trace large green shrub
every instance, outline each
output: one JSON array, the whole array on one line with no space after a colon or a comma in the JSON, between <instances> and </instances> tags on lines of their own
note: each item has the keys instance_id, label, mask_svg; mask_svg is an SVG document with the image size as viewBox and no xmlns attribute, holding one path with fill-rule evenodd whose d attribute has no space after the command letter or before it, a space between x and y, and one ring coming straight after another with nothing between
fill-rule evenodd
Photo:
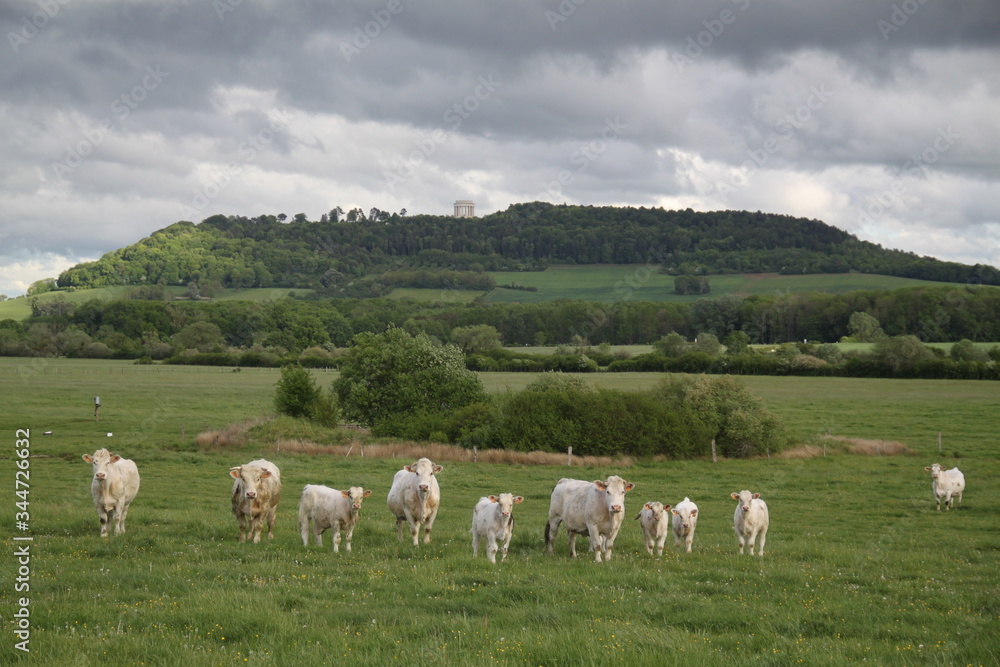
<instances>
[{"instance_id":1,"label":"large green shrub","mask_svg":"<svg viewBox=\"0 0 1000 667\"><path fill-rule=\"evenodd\" d=\"M276 385L274 404L278 413L296 417L310 417L315 403L321 392L315 381L307 370L298 365L289 364L281 368L281 375Z\"/></svg>"}]
</instances>

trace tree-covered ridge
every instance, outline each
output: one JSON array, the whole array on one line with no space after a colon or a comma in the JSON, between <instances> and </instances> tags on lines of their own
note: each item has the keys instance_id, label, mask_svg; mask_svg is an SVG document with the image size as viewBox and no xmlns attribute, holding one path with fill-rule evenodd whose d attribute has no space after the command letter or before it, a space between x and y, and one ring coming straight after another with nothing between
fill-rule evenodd
<instances>
[{"instance_id":1,"label":"tree-covered ridge","mask_svg":"<svg viewBox=\"0 0 1000 667\"><path fill-rule=\"evenodd\" d=\"M536 203L514 204L504 211L473 219L426 215L406 216L373 210L371 217L356 213L342 220L335 214L310 223L302 213L286 224L283 216L211 216L200 223L178 222L133 245L109 253L97 261L74 266L59 277L60 287L98 287L116 285L214 283L226 287L309 287L343 291L355 278L423 268L463 272L537 270L551 264L652 264L669 273L691 275L714 273L839 273L852 271L949 282L1000 284L1000 274L988 267L965 265L883 248L816 220L746 211L669 211L658 208L572 206Z\"/></svg>"}]
</instances>

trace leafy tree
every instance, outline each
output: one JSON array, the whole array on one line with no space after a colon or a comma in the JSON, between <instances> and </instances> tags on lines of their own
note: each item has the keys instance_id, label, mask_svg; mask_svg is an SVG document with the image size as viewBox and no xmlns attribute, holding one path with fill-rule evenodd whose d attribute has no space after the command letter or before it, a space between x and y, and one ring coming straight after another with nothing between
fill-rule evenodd
<instances>
[{"instance_id":1,"label":"leafy tree","mask_svg":"<svg viewBox=\"0 0 1000 667\"><path fill-rule=\"evenodd\" d=\"M466 368L461 350L452 345L438 346L425 334L411 335L398 327L391 327L381 334L363 333L356 335L353 344L341 361L340 376L333 384L345 417L369 426L422 413L445 413L486 399L486 393L477 375Z\"/></svg>"},{"instance_id":2,"label":"leafy tree","mask_svg":"<svg viewBox=\"0 0 1000 667\"><path fill-rule=\"evenodd\" d=\"M668 335L653 343L654 349L663 355L669 357L678 357L684 354L689 349L689 344L685 338L676 332L670 332Z\"/></svg>"},{"instance_id":3,"label":"leafy tree","mask_svg":"<svg viewBox=\"0 0 1000 667\"><path fill-rule=\"evenodd\" d=\"M716 357L720 355L722 351L722 345L715 334L702 332L698 334L695 343L695 349L712 357Z\"/></svg>"},{"instance_id":4,"label":"leafy tree","mask_svg":"<svg viewBox=\"0 0 1000 667\"><path fill-rule=\"evenodd\" d=\"M990 360L988 352L978 347L970 339L964 339L953 344L950 350L950 357L957 361L963 361L986 362Z\"/></svg>"},{"instance_id":5,"label":"leafy tree","mask_svg":"<svg viewBox=\"0 0 1000 667\"><path fill-rule=\"evenodd\" d=\"M52 291L56 289L57 283L54 278L46 278L34 282L30 284L26 292L27 296L32 296Z\"/></svg>"},{"instance_id":6,"label":"leafy tree","mask_svg":"<svg viewBox=\"0 0 1000 667\"><path fill-rule=\"evenodd\" d=\"M174 335L173 340L178 347L184 349L196 349L203 352L212 351L224 343L223 335L219 326L211 322L202 321L190 324ZM143 332L143 336L148 336L156 332Z\"/></svg>"},{"instance_id":7,"label":"leafy tree","mask_svg":"<svg viewBox=\"0 0 1000 667\"><path fill-rule=\"evenodd\" d=\"M895 374L911 369L922 361L929 359L933 355L917 336L909 335L901 335L892 337L884 337L876 342L872 351L873 356L879 361L884 364Z\"/></svg>"},{"instance_id":8,"label":"leafy tree","mask_svg":"<svg viewBox=\"0 0 1000 667\"><path fill-rule=\"evenodd\" d=\"M731 376L705 377L696 381L686 392L687 403L692 407L700 420L709 426L720 452L726 456L744 457L760 454L766 451L780 451L785 444L786 434L780 418L768 411L762 399L753 393L741 382Z\"/></svg>"},{"instance_id":9,"label":"leafy tree","mask_svg":"<svg viewBox=\"0 0 1000 667\"><path fill-rule=\"evenodd\" d=\"M852 339L857 342L875 342L885 337L885 335L879 322L876 318L865 312L857 311L851 314L848 324L848 332Z\"/></svg>"},{"instance_id":10,"label":"leafy tree","mask_svg":"<svg viewBox=\"0 0 1000 667\"><path fill-rule=\"evenodd\" d=\"M451 333L451 340L466 354L478 353L502 347L500 336L496 328L490 325L483 324L454 328Z\"/></svg>"},{"instance_id":11,"label":"leafy tree","mask_svg":"<svg viewBox=\"0 0 1000 667\"><path fill-rule=\"evenodd\" d=\"M726 349L727 356L736 356L750 353L749 343L750 339L748 335L744 332L739 330L734 330L729 333L722 342Z\"/></svg>"},{"instance_id":12,"label":"leafy tree","mask_svg":"<svg viewBox=\"0 0 1000 667\"><path fill-rule=\"evenodd\" d=\"M310 417L313 413L314 406L321 395L321 391L309 371L296 364L289 364L281 368L281 375L276 385L274 401L275 408L279 413L295 417Z\"/></svg>"}]
</instances>

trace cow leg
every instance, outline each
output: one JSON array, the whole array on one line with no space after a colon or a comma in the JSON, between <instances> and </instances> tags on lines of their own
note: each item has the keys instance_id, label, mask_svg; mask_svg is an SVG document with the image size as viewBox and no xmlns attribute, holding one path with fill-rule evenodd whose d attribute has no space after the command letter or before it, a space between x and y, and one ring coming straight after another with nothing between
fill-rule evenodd
<instances>
[{"instance_id":1,"label":"cow leg","mask_svg":"<svg viewBox=\"0 0 1000 667\"><path fill-rule=\"evenodd\" d=\"M508 552L509 544L512 538L512 534L507 534L504 538L502 546L502 551L501 562L505 562Z\"/></svg>"},{"instance_id":2,"label":"cow leg","mask_svg":"<svg viewBox=\"0 0 1000 667\"><path fill-rule=\"evenodd\" d=\"M402 541L403 537L403 530L402 526L404 518L397 517L396 520L397 537L398 541Z\"/></svg>"},{"instance_id":3,"label":"cow leg","mask_svg":"<svg viewBox=\"0 0 1000 667\"><path fill-rule=\"evenodd\" d=\"M109 519L108 517L108 513L103 507L99 506L97 509L100 523L101 527L100 533L101 537L108 537L108 533L107 524Z\"/></svg>"},{"instance_id":4,"label":"cow leg","mask_svg":"<svg viewBox=\"0 0 1000 667\"><path fill-rule=\"evenodd\" d=\"M744 548L746 540L742 534L737 535L739 551L740 555L744 555Z\"/></svg>"},{"instance_id":5,"label":"cow leg","mask_svg":"<svg viewBox=\"0 0 1000 667\"><path fill-rule=\"evenodd\" d=\"M767 527L762 528L759 534L758 555L763 557L766 539Z\"/></svg>"},{"instance_id":6,"label":"cow leg","mask_svg":"<svg viewBox=\"0 0 1000 667\"><path fill-rule=\"evenodd\" d=\"M346 553L351 553L352 549L352 540L354 525L346 526L345 532L346 548Z\"/></svg>"},{"instance_id":7,"label":"cow leg","mask_svg":"<svg viewBox=\"0 0 1000 667\"><path fill-rule=\"evenodd\" d=\"M556 519L554 523L551 517L546 524L545 533L546 549L548 554L552 554L554 544L559 528L561 521L560 519Z\"/></svg>"},{"instance_id":8,"label":"cow leg","mask_svg":"<svg viewBox=\"0 0 1000 667\"><path fill-rule=\"evenodd\" d=\"M685 551L688 553L692 553L693 535L689 535L686 539L686 547Z\"/></svg>"},{"instance_id":9,"label":"cow leg","mask_svg":"<svg viewBox=\"0 0 1000 667\"><path fill-rule=\"evenodd\" d=\"M590 544L590 548L595 554L595 562L599 563L602 562L603 539L596 526L588 526Z\"/></svg>"},{"instance_id":10,"label":"cow leg","mask_svg":"<svg viewBox=\"0 0 1000 667\"><path fill-rule=\"evenodd\" d=\"M339 548L341 541L341 532L338 526L332 526L332 547L334 553L339 553Z\"/></svg>"},{"instance_id":11,"label":"cow leg","mask_svg":"<svg viewBox=\"0 0 1000 667\"><path fill-rule=\"evenodd\" d=\"M120 507L116 508L116 534L124 534L126 531L126 520L129 508L129 503L121 503Z\"/></svg>"},{"instance_id":12,"label":"cow leg","mask_svg":"<svg viewBox=\"0 0 1000 667\"><path fill-rule=\"evenodd\" d=\"M473 530L472 535L472 542L473 554L474 558L478 556L478 553L480 541L480 535L477 531Z\"/></svg>"},{"instance_id":13,"label":"cow leg","mask_svg":"<svg viewBox=\"0 0 1000 667\"><path fill-rule=\"evenodd\" d=\"M314 538L315 543L316 541L317 546L322 547L322 536L325 530L318 522L314 522L313 532Z\"/></svg>"},{"instance_id":14,"label":"cow leg","mask_svg":"<svg viewBox=\"0 0 1000 667\"><path fill-rule=\"evenodd\" d=\"M305 511L300 511L298 518L301 538L304 546L308 546L308 539L310 531L310 522L308 516Z\"/></svg>"},{"instance_id":15,"label":"cow leg","mask_svg":"<svg viewBox=\"0 0 1000 667\"><path fill-rule=\"evenodd\" d=\"M274 534L273 530L276 519L276 506L272 506L266 513L267 522L268 526L268 538L274 540Z\"/></svg>"},{"instance_id":16,"label":"cow leg","mask_svg":"<svg viewBox=\"0 0 1000 667\"><path fill-rule=\"evenodd\" d=\"M575 558L577 557L576 546L576 541L577 533L567 527L569 538L569 544L571 557Z\"/></svg>"},{"instance_id":17,"label":"cow leg","mask_svg":"<svg viewBox=\"0 0 1000 667\"><path fill-rule=\"evenodd\" d=\"M496 554L498 550L496 539L494 536L488 536L487 551L487 555L491 563L496 563Z\"/></svg>"}]
</instances>

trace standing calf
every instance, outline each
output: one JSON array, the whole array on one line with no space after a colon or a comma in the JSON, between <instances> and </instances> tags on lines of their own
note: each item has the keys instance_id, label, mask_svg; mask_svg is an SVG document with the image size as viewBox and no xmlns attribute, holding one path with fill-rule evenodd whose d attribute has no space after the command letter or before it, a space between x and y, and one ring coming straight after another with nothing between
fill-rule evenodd
<instances>
[{"instance_id":1,"label":"standing calf","mask_svg":"<svg viewBox=\"0 0 1000 667\"><path fill-rule=\"evenodd\" d=\"M308 545L309 525L312 521L312 531L317 545L322 546L322 533L331 527L333 531L332 546L334 553L339 552L342 530L346 539L346 550L349 554L352 549L352 536L358 520L363 499L371 496L371 491L358 487L351 487L346 491L341 491L320 485L306 485L303 490L299 506L299 524L304 547Z\"/></svg>"},{"instance_id":2,"label":"standing calf","mask_svg":"<svg viewBox=\"0 0 1000 667\"><path fill-rule=\"evenodd\" d=\"M683 501L675 506L672 511L673 515L673 530L675 538L675 546L680 547L683 539L685 547L685 551L689 553L692 551L692 545L698 518L698 507L686 496ZM763 537L761 543L761 549L763 549Z\"/></svg>"},{"instance_id":3,"label":"standing calf","mask_svg":"<svg viewBox=\"0 0 1000 667\"><path fill-rule=\"evenodd\" d=\"M645 504L635 519L640 520L640 524L643 534L645 546L648 553L652 555L655 546L657 555L662 556L665 542L669 527L669 515L670 505L654 501L650 501Z\"/></svg>"},{"instance_id":4,"label":"standing calf","mask_svg":"<svg viewBox=\"0 0 1000 667\"><path fill-rule=\"evenodd\" d=\"M387 499L387 506L396 519L397 537L402 542L402 525L405 520L409 525L413 546L419 546L419 533L422 525L425 535L424 543L430 543L430 534L440 503L440 490L435 474L444 470L441 465L433 464L428 458L422 458L411 465L407 465L395 474Z\"/></svg>"},{"instance_id":5,"label":"standing calf","mask_svg":"<svg viewBox=\"0 0 1000 667\"><path fill-rule=\"evenodd\" d=\"M954 497L957 496L960 506L965 486L964 474L957 467L949 470L943 470L939 463L935 463L924 469L932 473L932 488L937 505L937 510L941 511L941 501L944 497L945 509L949 511L954 504Z\"/></svg>"},{"instance_id":6,"label":"standing calf","mask_svg":"<svg viewBox=\"0 0 1000 667\"><path fill-rule=\"evenodd\" d=\"M545 530L546 551L551 554L559 525L565 521L569 536L570 556L576 557L575 541L578 534L587 533L590 539L590 550L595 552L595 561L610 560L614 542L619 531L624 514L625 493L634 488L635 484L626 481L618 476L609 476L606 481L596 480L592 482L563 478L556 484L551 496L549 517Z\"/></svg>"},{"instance_id":7,"label":"standing calf","mask_svg":"<svg viewBox=\"0 0 1000 667\"><path fill-rule=\"evenodd\" d=\"M132 460L125 459L102 448L96 451L93 455L85 454L81 457L93 466L93 475L91 489L94 503L97 509L101 526L100 537L108 537L109 514L114 513L115 535L125 533L125 522L130 504L138 493L140 479L136 464Z\"/></svg>"},{"instance_id":8,"label":"standing calf","mask_svg":"<svg viewBox=\"0 0 1000 667\"><path fill-rule=\"evenodd\" d=\"M490 561L495 563L498 549L497 542L499 538L503 545L499 548L502 553L501 562L506 559L514 525L512 510L513 504L520 504L523 500L522 496L514 496L509 493L503 493L498 496L492 495L480 498L474 509L471 528L473 552L474 557L478 555L478 551L481 540L485 539L487 546L487 555Z\"/></svg>"},{"instance_id":9,"label":"standing calf","mask_svg":"<svg viewBox=\"0 0 1000 667\"><path fill-rule=\"evenodd\" d=\"M754 555L754 546L755 540L759 534L759 555L763 556L769 522L768 508L765 502L761 499L759 493L752 493L746 489L738 493L732 493L731 498L739 501L734 514L734 529L737 536L740 554L744 554L744 545L749 543L750 555Z\"/></svg>"},{"instance_id":10,"label":"standing calf","mask_svg":"<svg viewBox=\"0 0 1000 667\"><path fill-rule=\"evenodd\" d=\"M230 471L230 476L235 480L232 489L232 507L239 526L239 541L243 542L250 538L255 543L259 543L264 521L268 523L268 538L273 540L273 531L276 515L276 509L282 491L279 468L272 463L262 458L241 466L233 467Z\"/></svg>"}]
</instances>

